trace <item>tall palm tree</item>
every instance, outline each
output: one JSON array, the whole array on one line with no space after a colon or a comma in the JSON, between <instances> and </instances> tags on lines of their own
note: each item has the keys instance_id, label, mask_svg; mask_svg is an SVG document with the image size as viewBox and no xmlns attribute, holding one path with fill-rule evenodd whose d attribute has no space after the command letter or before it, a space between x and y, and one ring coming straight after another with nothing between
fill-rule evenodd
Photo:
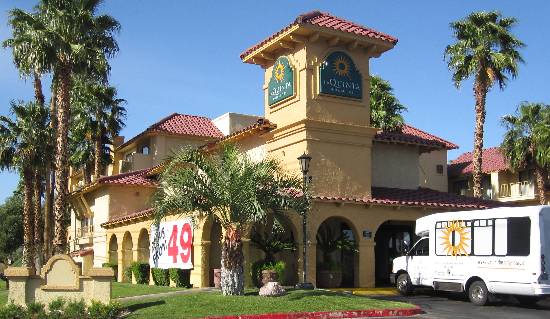
<instances>
[{"instance_id":1,"label":"tall palm tree","mask_svg":"<svg viewBox=\"0 0 550 319\"><path fill-rule=\"evenodd\" d=\"M66 235L66 221L68 186L68 134L70 118L70 95L73 74L77 73L86 74L104 81L110 69L106 58L112 57L119 49L114 35L120 28L119 22L107 15L96 15L101 0L41 0L36 8L37 14L22 14L37 36L40 44L52 51L54 56L52 68L54 73L56 91L56 110L55 191L56 195L54 204L55 220L55 237L54 244L56 253L65 253L67 240ZM32 46L29 40L26 45Z\"/></svg>"},{"instance_id":2,"label":"tall palm tree","mask_svg":"<svg viewBox=\"0 0 550 319\"><path fill-rule=\"evenodd\" d=\"M126 116L126 109L122 106L126 101L117 97L117 92L116 88L100 83L83 79L75 81L72 93L72 102L74 111L72 133L82 138L72 140L77 143L76 149L87 151L72 153L80 158L81 161L86 159L77 155L82 155L91 149L93 150L88 159L93 159L93 175L97 180L103 172L104 165L110 162L110 149L107 145L112 145L113 140L124 126L124 120ZM88 163L80 163L85 165Z\"/></svg>"},{"instance_id":3,"label":"tall palm tree","mask_svg":"<svg viewBox=\"0 0 550 319\"><path fill-rule=\"evenodd\" d=\"M518 73L518 65L523 60L518 50L525 45L511 33L511 29L517 22L516 18L502 16L499 12L493 11L491 12L475 12L463 19L449 24L453 30L456 42L445 49L445 57L449 69L453 72L452 79L457 89L465 79L473 77L474 81L473 92L474 90L476 121L474 139L473 162L473 192L475 197L481 197L481 188L482 170L481 172L484 126L486 110L485 106L487 92L496 84L503 90L508 82L509 76L515 78Z\"/></svg>"},{"instance_id":4,"label":"tall palm tree","mask_svg":"<svg viewBox=\"0 0 550 319\"><path fill-rule=\"evenodd\" d=\"M244 259L242 249L242 232L256 222L264 220L267 215L289 207L294 200L280 190L291 187L298 188L300 184L299 179L285 175L277 162L267 159L257 162L252 161L246 154L242 153L234 146L226 146L217 154L204 154L197 150L186 150L174 157L161 175L161 189L155 202L156 215L155 222L157 226L162 218L168 214L189 214L194 213L201 217L207 216L217 219L223 229L221 266L222 270L221 282L223 295L242 295L244 291Z\"/></svg>"},{"instance_id":5,"label":"tall palm tree","mask_svg":"<svg viewBox=\"0 0 550 319\"><path fill-rule=\"evenodd\" d=\"M503 126L507 129L502 143L501 148L511 167L516 170L524 168L528 165L533 165L535 169L536 181L540 204L545 205L547 201L545 189L546 180L550 166L550 105L541 103L536 103L522 102L519 106L515 115L507 115L503 117L502 122Z\"/></svg>"},{"instance_id":6,"label":"tall palm tree","mask_svg":"<svg viewBox=\"0 0 550 319\"><path fill-rule=\"evenodd\" d=\"M394 94L391 86L389 82L376 75L371 75L370 80L370 88L371 126L379 128L385 131L393 131L400 130L404 123L402 113L408 109L401 104Z\"/></svg>"},{"instance_id":7,"label":"tall palm tree","mask_svg":"<svg viewBox=\"0 0 550 319\"><path fill-rule=\"evenodd\" d=\"M35 254L34 249L35 225L36 221L34 215L35 211L33 205L35 170L42 158L38 145L44 141L48 134L47 130L42 128L47 127L48 115L48 111L42 106L36 103L11 102L11 110L15 117L15 119L5 116L0 116L0 168L5 169L17 169L21 174L23 178L24 208L23 216L24 232L24 240L23 259L24 265L31 267L35 267L34 260Z\"/></svg>"}]
</instances>

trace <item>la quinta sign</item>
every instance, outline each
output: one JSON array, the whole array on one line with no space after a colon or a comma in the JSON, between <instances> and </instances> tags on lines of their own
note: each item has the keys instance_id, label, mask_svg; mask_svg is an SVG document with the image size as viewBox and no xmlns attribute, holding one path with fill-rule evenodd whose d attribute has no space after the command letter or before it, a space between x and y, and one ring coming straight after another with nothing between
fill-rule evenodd
<instances>
[{"instance_id":1,"label":"la quinta sign","mask_svg":"<svg viewBox=\"0 0 550 319\"><path fill-rule=\"evenodd\" d=\"M357 99L362 99L362 77L360 73L357 69L352 59L344 52L337 51L332 53L321 63L319 71L320 82L319 85L320 93L333 96L343 97Z\"/></svg>"},{"instance_id":2,"label":"la quinta sign","mask_svg":"<svg viewBox=\"0 0 550 319\"><path fill-rule=\"evenodd\" d=\"M172 268L189 269L193 268L192 259L193 228L191 219L187 218L182 220L160 223L158 230L153 224L151 227L150 258L149 262L152 268L160 268L165 269Z\"/></svg>"},{"instance_id":3,"label":"la quinta sign","mask_svg":"<svg viewBox=\"0 0 550 319\"><path fill-rule=\"evenodd\" d=\"M268 104L271 105L284 100L290 97L294 96L294 71L287 57L282 56L278 58L275 62L273 68L270 80L268 86Z\"/></svg>"}]
</instances>

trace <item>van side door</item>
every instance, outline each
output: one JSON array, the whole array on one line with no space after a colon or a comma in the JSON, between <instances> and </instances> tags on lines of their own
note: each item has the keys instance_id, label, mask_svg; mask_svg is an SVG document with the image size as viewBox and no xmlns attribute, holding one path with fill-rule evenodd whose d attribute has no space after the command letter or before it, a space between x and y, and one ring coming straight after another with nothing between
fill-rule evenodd
<instances>
[{"instance_id":1,"label":"van side door","mask_svg":"<svg viewBox=\"0 0 550 319\"><path fill-rule=\"evenodd\" d=\"M413 247L409 253L407 257L408 261L408 268L407 270L411 279L412 285L419 285L432 286L432 270L429 253L429 237L424 237L417 242Z\"/></svg>"}]
</instances>

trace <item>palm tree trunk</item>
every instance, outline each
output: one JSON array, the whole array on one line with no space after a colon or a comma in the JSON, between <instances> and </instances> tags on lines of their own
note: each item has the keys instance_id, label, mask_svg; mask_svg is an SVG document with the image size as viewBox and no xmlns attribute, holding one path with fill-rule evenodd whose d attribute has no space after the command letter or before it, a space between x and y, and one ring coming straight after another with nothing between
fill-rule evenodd
<instances>
[{"instance_id":1,"label":"palm tree trunk","mask_svg":"<svg viewBox=\"0 0 550 319\"><path fill-rule=\"evenodd\" d=\"M242 249L241 232L237 227L230 227L226 229L226 233L224 237L222 246L221 269L221 287L223 295L244 295L244 258Z\"/></svg>"},{"instance_id":2,"label":"palm tree trunk","mask_svg":"<svg viewBox=\"0 0 550 319\"><path fill-rule=\"evenodd\" d=\"M476 119L474 138L473 163L473 196L478 198L482 196L482 159L483 145L484 125L486 113L485 106L487 91L487 87L478 78L474 86L474 91L476 103L475 107Z\"/></svg>"},{"instance_id":3,"label":"palm tree trunk","mask_svg":"<svg viewBox=\"0 0 550 319\"><path fill-rule=\"evenodd\" d=\"M43 239L44 237L43 252L45 261L51 257L51 253L52 225L53 219L51 215L52 193L51 181L52 181L51 175L52 171L48 168L45 175L44 203L44 228Z\"/></svg>"},{"instance_id":4,"label":"palm tree trunk","mask_svg":"<svg viewBox=\"0 0 550 319\"><path fill-rule=\"evenodd\" d=\"M68 164L68 133L70 117L70 99L71 77L71 69L69 63L65 63L59 67L59 81L57 111L56 145L55 162L55 191L56 195L54 203L55 225L55 235L54 244L56 253L66 253L67 245L66 214L67 214L68 178L69 169Z\"/></svg>"},{"instance_id":5,"label":"palm tree trunk","mask_svg":"<svg viewBox=\"0 0 550 319\"><path fill-rule=\"evenodd\" d=\"M33 197L33 171L29 168L23 168L23 187L24 191L23 214L23 228L24 232L23 245L23 266L31 268L34 268L34 248L33 250L34 242L34 220Z\"/></svg>"},{"instance_id":6,"label":"palm tree trunk","mask_svg":"<svg viewBox=\"0 0 550 319\"><path fill-rule=\"evenodd\" d=\"M536 177L537 189L539 197L539 201L541 205L545 205L547 203L545 186L546 182L546 178L547 174L546 170L538 165L535 165L535 173Z\"/></svg>"},{"instance_id":7,"label":"palm tree trunk","mask_svg":"<svg viewBox=\"0 0 550 319\"><path fill-rule=\"evenodd\" d=\"M42 197L42 176L37 170L35 173L33 186L34 214L34 221L35 219L34 228L35 234L34 238L35 242L35 263L36 267L35 269L39 271L41 269L44 256L43 243L44 243L43 238L43 219L41 199Z\"/></svg>"},{"instance_id":8,"label":"palm tree trunk","mask_svg":"<svg viewBox=\"0 0 550 319\"><path fill-rule=\"evenodd\" d=\"M103 146L101 136L100 134L99 136L95 137L94 144L94 179L96 180L101 176L102 170L102 154Z\"/></svg>"},{"instance_id":9,"label":"palm tree trunk","mask_svg":"<svg viewBox=\"0 0 550 319\"><path fill-rule=\"evenodd\" d=\"M33 76L33 80L35 95L36 102L40 104L43 107L45 103L45 99L42 88L42 84L40 74L34 71Z\"/></svg>"}]
</instances>

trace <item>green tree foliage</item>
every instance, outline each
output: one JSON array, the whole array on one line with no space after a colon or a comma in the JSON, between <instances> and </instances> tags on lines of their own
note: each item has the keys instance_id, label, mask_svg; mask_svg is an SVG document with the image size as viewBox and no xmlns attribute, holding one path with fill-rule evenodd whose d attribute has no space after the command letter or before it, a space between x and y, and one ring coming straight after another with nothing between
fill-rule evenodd
<instances>
[{"instance_id":1,"label":"green tree foliage","mask_svg":"<svg viewBox=\"0 0 550 319\"><path fill-rule=\"evenodd\" d=\"M371 75L370 80L370 87L371 126L379 128L385 131L399 131L404 123L402 113L408 109L401 104L394 94L391 84L387 81L376 75Z\"/></svg>"},{"instance_id":2,"label":"green tree foliage","mask_svg":"<svg viewBox=\"0 0 550 319\"><path fill-rule=\"evenodd\" d=\"M476 121L474 137L473 166L473 186L474 196L481 197L481 183L482 173L481 169L484 127L486 111L486 96L491 87L497 83L501 90L506 86L510 77L515 78L518 74L518 65L523 60L518 50L525 45L511 33L511 28L516 25L517 21L514 17L503 17L499 12L493 11L491 12L474 12L463 19L450 24L453 31L456 42L445 49L445 58L449 68L452 72L452 80L457 88L468 78L474 77L474 90Z\"/></svg>"},{"instance_id":3,"label":"green tree foliage","mask_svg":"<svg viewBox=\"0 0 550 319\"><path fill-rule=\"evenodd\" d=\"M242 295L244 291L244 260L242 250L242 232L253 224L264 220L268 214L281 211L291 206L295 199L287 195L284 189L300 187L300 180L284 173L278 162L270 159L265 159L255 162L233 145L226 145L214 153L206 154L199 150L184 150L172 159L160 177L161 187L154 204L156 212L155 223L158 225L163 217L169 214L195 214L195 217L208 217L217 219L224 231L222 242L222 291L224 295Z\"/></svg>"},{"instance_id":4,"label":"green tree foliage","mask_svg":"<svg viewBox=\"0 0 550 319\"><path fill-rule=\"evenodd\" d=\"M503 117L502 123L506 130L501 147L503 152L511 167L516 170L527 168L530 166L534 167L535 171L539 200L542 205L547 203L545 188L548 171L550 167L550 105L542 103L536 103L522 102L518 107L515 115L507 115Z\"/></svg>"},{"instance_id":5,"label":"green tree foliage","mask_svg":"<svg viewBox=\"0 0 550 319\"><path fill-rule=\"evenodd\" d=\"M20 249L23 243L23 225L22 221L23 211L23 193L15 191L0 207L0 262L5 262L7 258L15 259L16 250Z\"/></svg>"}]
</instances>

